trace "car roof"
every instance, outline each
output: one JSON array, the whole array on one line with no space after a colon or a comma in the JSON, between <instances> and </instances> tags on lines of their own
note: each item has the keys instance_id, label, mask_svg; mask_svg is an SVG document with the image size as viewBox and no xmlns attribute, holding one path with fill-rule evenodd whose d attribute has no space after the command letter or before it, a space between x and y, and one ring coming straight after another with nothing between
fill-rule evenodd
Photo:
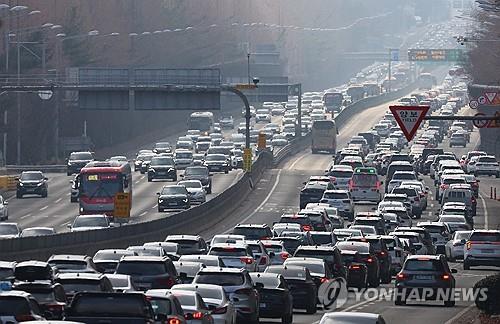
<instances>
[{"instance_id":1,"label":"car roof","mask_svg":"<svg viewBox=\"0 0 500 324\"><path fill-rule=\"evenodd\" d=\"M56 255L52 255L49 259L49 261L58 260L65 260L80 261L84 261L90 257L86 255L81 255L63 254L60 254Z\"/></svg>"},{"instance_id":2,"label":"car roof","mask_svg":"<svg viewBox=\"0 0 500 324\"><path fill-rule=\"evenodd\" d=\"M238 224L234 227L237 228L247 227L254 228L265 228L269 226L266 224Z\"/></svg>"},{"instance_id":3,"label":"car roof","mask_svg":"<svg viewBox=\"0 0 500 324\"><path fill-rule=\"evenodd\" d=\"M198 235L186 235L183 234L179 235L168 235L165 240L167 243L168 241L169 240L196 240L196 241L200 239L200 236ZM185 180L188 181L192 181L190 180ZM195 180L198 181L200 180Z\"/></svg>"},{"instance_id":4,"label":"car roof","mask_svg":"<svg viewBox=\"0 0 500 324\"><path fill-rule=\"evenodd\" d=\"M245 249L247 248L247 244L245 243L238 242L234 243L216 243L212 245L211 244L211 248L236 248Z\"/></svg>"},{"instance_id":5,"label":"car roof","mask_svg":"<svg viewBox=\"0 0 500 324\"><path fill-rule=\"evenodd\" d=\"M415 260L413 259L420 260L439 260L441 259L441 255L409 255L407 258L408 261L410 259Z\"/></svg>"},{"instance_id":6,"label":"car roof","mask_svg":"<svg viewBox=\"0 0 500 324\"><path fill-rule=\"evenodd\" d=\"M200 269L199 273L211 272L214 273L214 272L219 273L244 273L246 270L243 268L233 268L219 267L210 266Z\"/></svg>"},{"instance_id":7,"label":"car roof","mask_svg":"<svg viewBox=\"0 0 500 324\"><path fill-rule=\"evenodd\" d=\"M333 251L337 249L335 246L328 246L318 245L314 246L306 245L301 245L297 248L297 252L299 250L318 251ZM328 234L330 234L329 232Z\"/></svg>"},{"instance_id":8,"label":"car roof","mask_svg":"<svg viewBox=\"0 0 500 324\"><path fill-rule=\"evenodd\" d=\"M73 279L92 280L101 280L106 275L99 273L60 273L56 275L57 280L58 279Z\"/></svg>"},{"instance_id":9,"label":"car roof","mask_svg":"<svg viewBox=\"0 0 500 324\"><path fill-rule=\"evenodd\" d=\"M120 262L124 261L141 262L148 262L152 261L161 262L168 260L168 258L167 257L153 256L123 256L120 261Z\"/></svg>"}]
</instances>

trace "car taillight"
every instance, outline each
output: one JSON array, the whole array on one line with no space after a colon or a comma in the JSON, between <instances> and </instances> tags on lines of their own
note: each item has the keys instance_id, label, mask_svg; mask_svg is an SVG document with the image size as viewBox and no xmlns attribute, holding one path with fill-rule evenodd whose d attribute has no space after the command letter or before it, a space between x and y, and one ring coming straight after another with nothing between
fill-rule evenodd
<instances>
[{"instance_id":1,"label":"car taillight","mask_svg":"<svg viewBox=\"0 0 500 324\"><path fill-rule=\"evenodd\" d=\"M181 324L181 321L179 319L175 318L169 318L168 320L168 324Z\"/></svg>"},{"instance_id":2,"label":"car taillight","mask_svg":"<svg viewBox=\"0 0 500 324\"><path fill-rule=\"evenodd\" d=\"M216 309L212 311L212 314L225 314L227 311L227 306L223 306L225 307L216 308Z\"/></svg>"},{"instance_id":3,"label":"car taillight","mask_svg":"<svg viewBox=\"0 0 500 324\"><path fill-rule=\"evenodd\" d=\"M54 312L62 312L64 309L64 305L60 304L50 304L46 305L49 311Z\"/></svg>"},{"instance_id":4,"label":"car taillight","mask_svg":"<svg viewBox=\"0 0 500 324\"><path fill-rule=\"evenodd\" d=\"M414 201L418 202L419 200L420 202L420 197L418 196L417 195L414 199Z\"/></svg>"},{"instance_id":5,"label":"car taillight","mask_svg":"<svg viewBox=\"0 0 500 324\"><path fill-rule=\"evenodd\" d=\"M449 186L447 184L443 184L439 186L441 187L440 188L444 190L445 189Z\"/></svg>"},{"instance_id":6,"label":"car taillight","mask_svg":"<svg viewBox=\"0 0 500 324\"><path fill-rule=\"evenodd\" d=\"M302 225L302 230L305 231L311 231L312 229L313 228L309 225Z\"/></svg>"},{"instance_id":7,"label":"car taillight","mask_svg":"<svg viewBox=\"0 0 500 324\"><path fill-rule=\"evenodd\" d=\"M175 283L175 280L171 277L167 278L160 278L155 280L155 285L159 287L171 288Z\"/></svg>"},{"instance_id":8,"label":"car taillight","mask_svg":"<svg viewBox=\"0 0 500 324\"><path fill-rule=\"evenodd\" d=\"M408 276L406 274L402 273L398 273L396 276L396 279L399 280L404 280L408 279Z\"/></svg>"},{"instance_id":9,"label":"car taillight","mask_svg":"<svg viewBox=\"0 0 500 324\"><path fill-rule=\"evenodd\" d=\"M252 264L254 262L253 258L249 257L241 257L240 259L243 263L248 264Z\"/></svg>"},{"instance_id":10,"label":"car taillight","mask_svg":"<svg viewBox=\"0 0 500 324\"><path fill-rule=\"evenodd\" d=\"M471 201L472 204L475 204L476 202L476 200L474 196L472 196Z\"/></svg>"},{"instance_id":11,"label":"car taillight","mask_svg":"<svg viewBox=\"0 0 500 324\"><path fill-rule=\"evenodd\" d=\"M366 258L365 261L368 263L372 263L373 262L373 258L369 257L370 258Z\"/></svg>"},{"instance_id":12,"label":"car taillight","mask_svg":"<svg viewBox=\"0 0 500 324\"><path fill-rule=\"evenodd\" d=\"M351 180L349 180L348 185L348 189L351 190L353 189L353 181Z\"/></svg>"},{"instance_id":13,"label":"car taillight","mask_svg":"<svg viewBox=\"0 0 500 324\"><path fill-rule=\"evenodd\" d=\"M361 269L361 266L359 265L350 265L349 269L350 268L352 270L357 270Z\"/></svg>"},{"instance_id":14,"label":"car taillight","mask_svg":"<svg viewBox=\"0 0 500 324\"><path fill-rule=\"evenodd\" d=\"M246 295L252 295L254 294L254 290L249 288L242 288L244 289L239 289L235 291L235 294Z\"/></svg>"},{"instance_id":15,"label":"car taillight","mask_svg":"<svg viewBox=\"0 0 500 324\"><path fill-rule=\"evenodd\" d=\"M204 314L200 312L196 312L192 314L192 318L195 319L202 319L204 316Z\"/></svg>"},{"instance_id":16,"label":"car taillight","mask_svg":"<svg viewBox=\"0 0 500 324\"><path fill-rule=\"evenodd\" d=\"M442 275L441 278L443 280L450 280L451 276L451 275L446 273Z\"/></svg>"},{"instance_id":17,"label":"car taillight","mask_svg":"<svg viewBox=\"0 0 500 324\"><path fill-rule=\"evenodd\" d=\"M268 260L267 261L267 256L264 256L260 258L259 266L260 265L266 265Z\"/></svg>"},{"instance_id":18,"label":"car taillight","mask_svg":"<svg viewBox=\"0 0 500 324\"><path fill-rule=\"evenodd\" d=\"M330 181L333 183L336 183L336 177L330 177Z\"/></svg>"},{"instance_id":19,"label":"car taillight","mask_svg":"<svg viewBox=\"0 0 500 324\"><path fill-rule=\"evenodd\" d=\"M285 260L289 257L289 253L285 252L282 252L280 255L283 260Z\"/></svg>"},{"instance_id":20,"label":"car taillight","mask_svg":"<svg viewBox=\"0 0 500 324\"><path fill-rule=\"evenodd\" d=\"M384 251L380 251L378 254L381 256L385 256L386 254L386 252Z\"/></svg>"},{"instance_id":21,"label":"car taillight","mask_svg":"<svg viewBox=\"0 0 500 324\"><path fill-rule=\"evenodd\" d=\"M470 250L472 246L472 242L471 241L467 241L466 244L466 249L469 250Z\"/></svg>"},{"instance_id":22,"label":"car taillight","mask_svg":"<svg viewBox=\"0 0 500 324\"><path fill-rule=\"evenodd\" d=\"M24 315L17 315L15 316L15 320L18 322L31 321L36 320L31 314L28 314Z\"/></svg>"},{"instance_id":23,"label":"car taillight","mask_svg":"<svg viewBox=\"0 0 500 324\"><path fill-rule=\"evenodd\" d=\"M321 279L320 277L320 282L323 283L328 281L328 278L324 277L322 277Z\"/></svg>"}]
</instances>

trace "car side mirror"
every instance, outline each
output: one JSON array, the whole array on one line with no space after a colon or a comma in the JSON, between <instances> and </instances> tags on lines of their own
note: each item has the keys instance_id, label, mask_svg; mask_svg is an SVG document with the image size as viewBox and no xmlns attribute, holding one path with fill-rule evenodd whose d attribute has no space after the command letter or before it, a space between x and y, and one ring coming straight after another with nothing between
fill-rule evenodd
<instances>
[{"instance_id":1,"label":"car side mirror","mask_svg":"<svg viewBox=\"0 0 500 324\"><path fill-rule=\"evenodd\" d=\"M213 175L215 174L211 173L210 172L209 177L213 177Z\"/></svg>"},{"instance_id":2,"label":"car side mirror","mask_svg":"<svg viewBox=\"0 0 500 324\"><path fill-rule=\"evenodd\" d=\"M160 196L160 192L157 192L156 195L159 196Z\"/></svg>"},{"instance_id":3,"label":"car side mirror","mask_svg":"<svg viewBox=\"0 0 500 324\"><path fill-rule=\"evenodd\" d=\"M8 201L3 201L5 202L2 204L7 205L9 204Z\"/></svg>"},{"instance_id":4,"label":"car side mirror","mask_svg":"<svg viewBox=\"0 0 500 324\"><path fill-rule=\"evenodd\" d=\"M44 181L45 179L46 181L50 179L46 178L48 177L44 177Z\"/></svg>"},{"instance_id":5,"label":"car side mirror","mask_svg":"<svg viewBox=\"0 0 500 324\"><path fill-rule=\"evenodd\" d=\"M180 176L181 178L185 178L183 177L186 175L182 174Z\"/></svg>"},{"instance_id":6,"label":"car side mirror","mask_svg":"<svg viewBox=\"0 0 500 324\"><path fill-rule=\"evenodd\" d=\"M462 243L460 244L466 244L466 240L464 239L463 238L460 242Z\"/></svg>"},{"instance_id":7,"label":"car side mirror","mask_svg":"<svg viewBox=\"0 0 500 324\"><path fill-rule=\"evenodd\" d=\"M72 227L71 223L70 225L69 223L67 226L68 229L71 229Z\"/></svg>"},{"instance_id":8,"label":"car side mirror","mask_svg":"<svg viewBox=\"0 0 500 324\"><path fill-rule=\"evenodd\" d=\"M457 269L451 269L451 273L458 273Z\"/></svg>"}]
</instances>

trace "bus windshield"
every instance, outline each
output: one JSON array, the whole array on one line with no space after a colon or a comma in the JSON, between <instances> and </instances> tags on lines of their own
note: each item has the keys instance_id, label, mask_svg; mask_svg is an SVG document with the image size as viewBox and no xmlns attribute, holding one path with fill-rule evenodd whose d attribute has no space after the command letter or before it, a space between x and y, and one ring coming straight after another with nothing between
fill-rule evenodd
<instances>
[{"instance_id":1,"label":"bus windshield","mask_svg":"<svg viewBox=\"0 0 500 324\"><path fill-rule=\"evenodd\" d=\"M81 175L81 184L80 186L81 194L89 197L90 198L110 198L114 197L116 193L123 191L122 179L121 175L113 173L101 173L99 174L85 174Z\"/></svg>"},{"instance_id":2,"label":"bus windshield","mask_svg":"<svg viewBox=\"0 0 500 324\"><path fill-rule=\"evenodd\" d=\"M206 131L210 131L210 130L212 126L212 119L208 116L190 116L189 121L188 128L198 130L203 132Z\"/></svg>"}]
</instances>

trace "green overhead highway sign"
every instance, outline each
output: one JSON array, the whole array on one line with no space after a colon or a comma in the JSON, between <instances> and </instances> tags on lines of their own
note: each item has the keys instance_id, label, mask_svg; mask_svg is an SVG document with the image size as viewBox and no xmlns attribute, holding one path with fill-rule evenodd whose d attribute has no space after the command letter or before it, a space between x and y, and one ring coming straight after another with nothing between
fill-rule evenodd
<instances>
[{"instance_id":1,"label":"green overhead highway sign","mask_svg":"<svg viewBox=\"0 0 500 324\"><path fill-rule=\"evenodd\" d=\"M464 51L460 49L408 49L408 61L425 62L450 62L463 61L465 58Z\"/></svg>"}]
</instances>

